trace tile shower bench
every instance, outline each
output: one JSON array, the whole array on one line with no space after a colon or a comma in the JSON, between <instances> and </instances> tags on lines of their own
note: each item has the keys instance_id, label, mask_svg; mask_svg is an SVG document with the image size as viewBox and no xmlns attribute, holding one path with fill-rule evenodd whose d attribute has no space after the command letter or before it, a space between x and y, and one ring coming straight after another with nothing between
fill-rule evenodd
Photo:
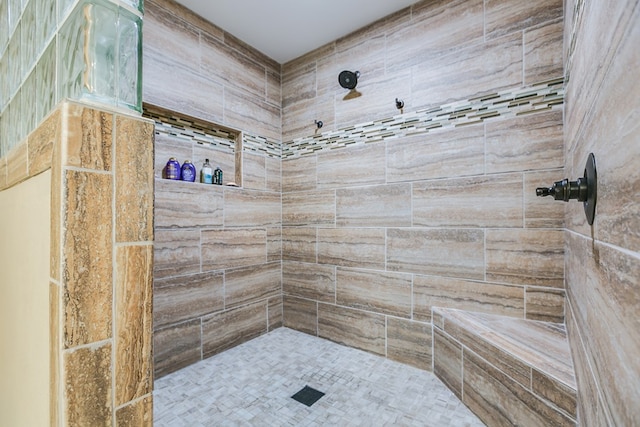
<instances>
[{"instance_id":1,"label":"tile shower bench","mask_svg":"<svg viewBox=\"0 0 640 427\"><path fill-rule=\"evenodd\" d=\"M560 324L433 307L434 340L434 372L466 405L488 425L519 425L534 426L541 425L576 426L576 381L568 342L564 325Z\"/></svg>"}]
</instances>

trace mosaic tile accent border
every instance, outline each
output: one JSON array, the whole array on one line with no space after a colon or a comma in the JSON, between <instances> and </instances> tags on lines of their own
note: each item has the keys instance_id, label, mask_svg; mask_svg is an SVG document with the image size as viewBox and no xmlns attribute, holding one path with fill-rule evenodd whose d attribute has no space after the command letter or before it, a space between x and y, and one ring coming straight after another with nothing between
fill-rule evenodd
<instances>
[{"instance_id":1,"label":"mosaic tile accent border","mask_svg":"<svg viewBox=\"0 0 640 427\"><path fill-rule=\"evenodd\" d=\"M428 109L423 109L375 121L368 122L342 129L297 139L282 144L282 159L311 155L322 150L341 148L351 145L378 142L386 139L425 133L438 129L463 126L482 122L490 118L516 116L548 110L564 103L564 79L560 78L542 83L535 86L486 95Z\"/></svg>"},{"instance_id":2,"label":"mosaic tile accent border","mask_svg":"<svg viewBox=\"0 0 640 427\"><path fill-rule=\"evenodd\" d=\"M251 151L263 154L269 157L280 158L282 153L282 143L279 141L260 136L248 134L243 132L243 151Z\"/></svg>"},{"instance_id":3,"label":"mosaic tile accent border","mask_svg":"<svg viewBox=\"0 0 640 427\"><path fill-rule=\"evenodd\" d=\"M242 143L243 151L260 153L269 157L281 158L282 143L279 141L230 129L207 122L181 116L167 111L145 106L143 116L155 121L155 134L164 134L189 141L190 140L199 144L205 144L213 146L223 151L234 153L237 140L242 133Z\"/></svg>"}]
</instances>

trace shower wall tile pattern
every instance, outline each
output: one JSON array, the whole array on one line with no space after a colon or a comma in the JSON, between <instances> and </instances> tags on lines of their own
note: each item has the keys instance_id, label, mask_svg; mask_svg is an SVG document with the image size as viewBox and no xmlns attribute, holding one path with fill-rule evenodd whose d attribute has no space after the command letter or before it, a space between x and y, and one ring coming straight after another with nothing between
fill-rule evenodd
<instances>
[{"instance_id":1,"label":"shower wall tile pattern","mask_svg":"<svg viewBox=\"0 0 640 427\"><path fill-rule=\"evenodd\" d=\"M636 0L618 2L613 8L578 0L571 3L565 34L568 54L565 60L570 77L566 88L567 104L565 131L566 174L570 176L581 176L589 152L595 155L598 177L598 203L593 227L587 224L581 206L567 206L565 239L566 249L567 324L578 381L578 417L583 425L618 425L633 424L640 416L640 409L636 403L640 400L640 362L637 355L640 350L640 335L636 326L640 307L640 217L638 160L640 156L640 133L637 124L640 90L635 70L640 64L640 55L636 47L640 41L640 3Z\"/></svg>"},{"instance_id":2,"label":"shower wall tile pattern","mask_svg":"<svg viewBox=\"0 0 640 427\"><path fill-rule=\"evenodd\" d=\"M477 98L445 104L437 107L363 123L346 128L284 142L282 148L283 159L314 154L319 151L377 142L404 136L411 136L458 127L480 124L485 121L493 123L493 119L506 117L523 116L521 121L526 122L534 121L527 115L547 110L563 103L564 91L562 78L538 85L490 94ZM557 142L554 150L545 151L534 146L538 141L529 139L529 135L523 134L521 139L532 147L523 147L521 141L507 141L523 152L522 156L547 156L536 160L541 164L549 164L547 160L555 161L554 167L562 167L562 144ZM504 141L493 142L493 137L490 143L499 144L495 149L504 152ZM556 132L562 134L562 123L556 126ZM334 161L328 156L327 162ZM424 149L421 144L417 150Z\"/></svg>"},{"instance_id":3,"label":"shower wall tile pattern","mask_svg":"<svg viewBox=\"0 0 640 427\"><path fill-rule=\"evenodd\" d=\"M282 238L284 325L432 371L433 363L432 342L444 342L433 330L432 307L444 307L494 314L520 319L564 323L564 205L535 197L535 187L549 185L564 173L563 134L564 84L562 62L563 2L549 0L534 4L522 2L436 2L424 1L283 65ZM337 74L342 68L361 71L357 92L349 94L335 83ZM452 343L437 348L448 351L441 361L460 359L463 348ZM462 371L453 368L449 385L462 396ZM404 110L398 114L394 98L405 100ZM316 130L313 120L323 120L324 127Z\"/></svg>"}]
</instances>

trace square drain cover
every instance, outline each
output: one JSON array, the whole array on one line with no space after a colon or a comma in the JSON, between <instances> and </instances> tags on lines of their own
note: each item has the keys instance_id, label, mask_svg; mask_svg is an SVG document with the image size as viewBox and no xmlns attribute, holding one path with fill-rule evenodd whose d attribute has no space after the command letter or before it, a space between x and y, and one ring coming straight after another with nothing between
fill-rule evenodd
<instances>
[{"instance_id":1,"label":"square drain cover","mask_svg":"<svg viewBox=\"0 0 640 427\"><path fill-rule=\"evenodd\" d=\"M326 394L308 386L306 386L291 397L295 400L309 407L319 400L319 399Z\"/></svg>"}]
</instances>

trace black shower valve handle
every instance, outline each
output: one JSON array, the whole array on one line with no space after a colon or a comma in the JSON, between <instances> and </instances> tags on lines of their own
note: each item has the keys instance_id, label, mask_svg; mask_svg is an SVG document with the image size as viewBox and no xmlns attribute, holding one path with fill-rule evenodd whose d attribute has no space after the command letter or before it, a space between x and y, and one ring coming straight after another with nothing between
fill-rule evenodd
<instances>
[{"instance_id":1,"label":"black shower valve handle","mask_svg":"<svg viewBox=\"0 0 640 427\"><path fill-rule=\"evenodd\" d=\"M551 187L540 187L536 189L536 195L540 197L551 196L556 200L561 200L567 202L573 198L583 203L585 214L589 225L593 225L595 218L595 213L597 198L597 175L595 157L592 152L588 156L584 171L584 176L574 181L570 181L566 178L560 181L555 182Z\"/></svg>"},{"instance_id":2,"label":"black shower valve handle","mask_svg":"<svg viewBox=\"0 0 640 427\"><path fill-rule=\"evenodd\" d=\"M540 187L536 189L536 195L540 197L551 196L556 200L562 200L566 202L573 199L576 199L583 202L587 200L588 192L586 178L579 178L575 181L570 181L566 178L556 182L550 187Z\"/></svg>"}]
</instances>

